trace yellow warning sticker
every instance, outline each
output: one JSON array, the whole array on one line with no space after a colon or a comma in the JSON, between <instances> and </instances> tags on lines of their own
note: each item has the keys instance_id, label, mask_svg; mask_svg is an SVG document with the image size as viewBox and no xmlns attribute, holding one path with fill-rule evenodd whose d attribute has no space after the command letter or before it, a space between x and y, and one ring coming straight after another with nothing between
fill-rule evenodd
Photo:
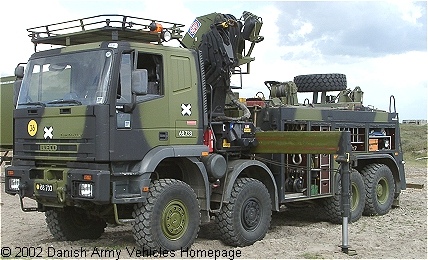
<instances>
[{"instance_id":1,"label":"yellow warning sticker","mask_svg":"<svg viewBox=\"0 0 428 260\"><path fill-rule=\"evenodd\" d=\"M36 135L37 131L37 122L34 120L30 120L27 126L27 130L29 135L32 136Z\"/></svg>"},{"instance_id":2,"label":"yellow warning sticker","mask_svg":"<svg viewBox=\"0 0 428 260\"><path fill-rule=\"evenodd\" d=\"M223 148L230 148L230 144L231 145L226 139L223 139L223 145L222 143Z\"/></svg>"}]
</instances>

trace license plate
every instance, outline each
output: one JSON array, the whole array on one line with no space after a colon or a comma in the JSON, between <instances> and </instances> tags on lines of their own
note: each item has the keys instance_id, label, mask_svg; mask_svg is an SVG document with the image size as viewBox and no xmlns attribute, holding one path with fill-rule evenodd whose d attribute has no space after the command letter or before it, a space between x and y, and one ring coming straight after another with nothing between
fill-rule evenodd
<instances>
[{"instance_id":1,"label":"license plate","mask_svg":"<svg viewBox=\"0 0 428 260\"><path fill-rule=\"evenodd\" d=\"M51 184L38 184L38 183L35 185L36 189L36 190L46 192L52 192L53 190L53 185Z\"/></svg>"}]
</instances>

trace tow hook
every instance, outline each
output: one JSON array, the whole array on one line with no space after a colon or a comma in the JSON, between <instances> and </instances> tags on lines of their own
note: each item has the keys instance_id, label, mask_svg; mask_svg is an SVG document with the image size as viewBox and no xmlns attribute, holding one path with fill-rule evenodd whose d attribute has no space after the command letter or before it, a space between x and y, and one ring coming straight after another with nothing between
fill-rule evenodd
<instances>
[{"instance_id":1,"label":"tow hook","mask_svg":"<svg viewBox=\"0 0 428 260\"><path fill-rule=\"evenodd\" d=\"M65 187L58 187L57 190L57 197L59 202L62 203L65 201Z\"/></svg>"}]
</instances>

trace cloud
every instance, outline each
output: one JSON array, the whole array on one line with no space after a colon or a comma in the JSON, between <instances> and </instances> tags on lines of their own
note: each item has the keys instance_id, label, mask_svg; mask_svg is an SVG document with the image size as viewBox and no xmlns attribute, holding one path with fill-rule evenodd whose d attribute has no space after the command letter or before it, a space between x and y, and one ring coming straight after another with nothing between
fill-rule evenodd
<instances>
[{"instance_id":1,"label":"cloud","mask_svg":"<svg viewBox=\"0 0 428 260\"><path fill-rule=\"evenodd\" d=\"M399 1L379 2L375 1L355 2L322 1L300 2L278 1L271 2L263 1L174 1L173 5L165 1L105 1L78 0L72 1L54 0L26 1L26 8L21 8L22 2L15 1L9 3L8 10L19 10L20 20L16 18L16 12L6 12L0 18L2 37L0 52L0 72L2 76L11 75L17 63L27 61L34 49L27 34L27 28L100 14L122 14L182 23L184 32L196 17L214 12L234 15L238 18L245 9L263 18L263 27L260 34L266 38L256 45L252 55L256 60L250 64L250 75L243 75L243 89L239 91L242 97L252 97L259 91L263 91L266 97L270 96L263 82L268 80L285 81L293 80L294 76L317 73L342 73L347 75L349 89L360 85L364 92L364 104L388 110L390 94L395 96L400 119L427 118L427 85L426 68L428 68L426 14L426 2ZM240 77L233 77L233 85L240 85Z\"/></svg>"},{"instance_id":2,"label":"cloud","mask_svg":"<svg viewBox=\"0 0 428 260\"><path fill-rule=\"evenodd\" d=\"M42 0L38 1L7 1L7 10L16 10L14 11L3 12L0 16L1 32L2 34L0 44L0 72L1 76L8 76L13 75L15 67L18 63L25 63L34 51L34 46L29 37L26 29L30 28L68 20L76 18L72 16L68 10L63 7L59 1L55 0ZM5 7L4 1L1 5Z\"/></svg>"},{"instance_id":3,"label":"cloud","mask_svg":"<svg viewBox=\"0 0 428 260\"><path fill-rule=\"evenodd\" d=\"M347 2L325 1L315 2L277 2L276 6L283 14L280 20L281 45L289 46L309 44L325 55L347 55L359 57L370 57L404 53L408 51L424 51L427 47L426 7L423 3L406 1L388 2L367 1Z\"/></svg>"},{"instance_id":4,"label":"cloud","mask_svg":"<svg viewBox=\"0 0 428 260\"><path fill-rule=\"evenodd\" d=\"M414 1L392 1L391 4L396 5L399 10L401 13L401 19L405 21L406 21L418 26L422 26L424 22L422 19L426 18L426 1L412 2Z\"/></svg>"},{"instance_id":5,"label":"cloud","mask_svg":"<svg viewBox=\"0 0 428 260\"><path fill-rule=\"evenodd\" d=\"M263 82L267 80L288 81L293 80L293 76L318 73L342 73L347 75L348 83L348 88L361 87L364 92L364 104L388 111L390 104L390 96L394 95L397 110L400 114L400 119L427 118L427 80L425 71L428 66L428 56L425 48L407 46L396 48L387 42L388 37L382 36L364 43L356 40L365 37L370 28L363 29L370 24L364 21L360 21L352 27L345 22L353 19L347 18L347 8L327 2L311 2L311 4L319 5L317 10L326 9L333 13L342 14L337 19L344 22L334 22L333 18L316 16L323 16L328 11L320 11L319 15L314 12L307 12L300 8L292 8L292 6L306 5L303 3L275 2L275 6L266 5L258 11L264 22L261 35L265 36L265 40L256 45L254 52L255 61L251 65L251 74L243 77L243 89L239 91L241 97L252 97L261 89L267 98L269 94ZM418 5L408 5L398 12L396 5L385 6L384 12L393 11L400 23L402 27L427 27L419 22L423 12L417 13ZM373 20L373 27L380 28L386 24L382 21L379 26L377 20ZM376 51L376 46L388 45L389 49ZM426 41L423 37L415 36L420 39L426 47ZM299 100L301 101L307 96L299 94ZM276 8L286 4L289 8ZM391 18L390 14L383 15ZM399 37L397 41L403 41Z\"/></svg>"}]
</instances>

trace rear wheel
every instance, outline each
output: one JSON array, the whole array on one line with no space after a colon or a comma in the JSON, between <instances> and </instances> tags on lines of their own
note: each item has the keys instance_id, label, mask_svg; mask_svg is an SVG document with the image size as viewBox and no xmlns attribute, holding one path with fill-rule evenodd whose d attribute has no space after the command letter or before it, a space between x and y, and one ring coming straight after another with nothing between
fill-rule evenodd
<instances>
[{"instance_id":1,"label":"rear wheel","mask_svg":"<svg viewBox=\"0 0 428 260\"><path fill-rule=\"evenodd\" d=\"M364 209L365 201L365 189L362 177L359 172L355 170L351 170L351 202L350 200L351 214L350 221L355 222L361 218ZM342 222L341 193L341 181L339 178L338 190L334 196L323 200L325 211L330 222L337 224L343 223Z\"/></svg>"},{"instance_id":2,"label":"rear wheel","mask_svg":"<svg viewBox=\"0 0 428 260\"><path fill-rule=\"evenodd\" d=\"M363 177L366 193L364 215L383 215L388 213L392 206L394 198L395 187L394 184L394 179L391 171L389 167L383 164L368 164L361 172Z\"/></svg>"},{"instance_id":3,"label":"rear wheel","mask_svg":"<svg viewBox=\"0 0 428 260\"><path fill-rule=\"evenodd\" d=\"M82 209L74 207L66 207L62 209L58 208L50 209L45 212L46 222L51 233L57 240L66 241L73 241L81 239L96 239L100 237L103 233L106 226L106 222L100 218L96 217L90 216Z\"/></svg>"},{"instance_id":4,"label":"rear wheel","mask_svg":"<svg viewBox=\"0 0 428 260\"><path fill-rule=\"evenodd\" d=\"M134 209L133 216L135 220L133 224L133 235L137 243L141 248L151 250L158 250L160 249L169 251L190 248L197 236L199 230L200 220L200 210L196 195L191 187L185 183L181 181L173 179L163 179L161 180L156 180L151 184L147 203L143 204L137 204Z\"/></svg>"},{"instance_id":5,"label":"rear wheel","mask_svg":"<svg viewBox=\"0 0 428 260\"><path fill-rule=\"evenodd\" d=\"M219 213L216 214L216 223L219 228L221 237L223 242L229 245L236 246L246 246L264 238L270 225L271 217L271 211L272 207L269 193L264 184L257 180L250 178L241 178L236 180L233 186L230 202L222 207Z\"/></svg>"}]
</instances>

